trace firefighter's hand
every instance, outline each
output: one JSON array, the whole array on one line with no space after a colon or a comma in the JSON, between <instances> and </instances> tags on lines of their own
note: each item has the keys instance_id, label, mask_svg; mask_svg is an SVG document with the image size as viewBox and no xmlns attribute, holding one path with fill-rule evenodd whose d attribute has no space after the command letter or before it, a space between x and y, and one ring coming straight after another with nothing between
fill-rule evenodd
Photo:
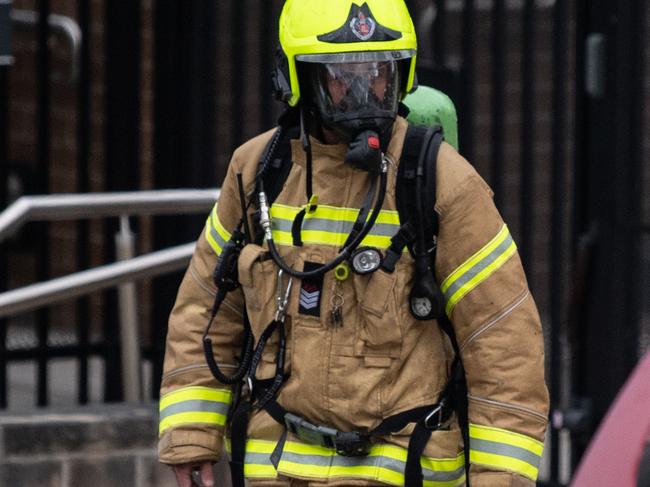
<instances>
[{"instance_id":1,"label":"firefighter's hand","mask_svg":"<svg viewBox=\"0 0 650 487\"><path fill-rule=\"evenodd\" d=\"M177 481L178 487L214 487L214 477L211 462L204 462L199 464L191 463L176 465L172 466Z\"/></svg>"}]
</instances>

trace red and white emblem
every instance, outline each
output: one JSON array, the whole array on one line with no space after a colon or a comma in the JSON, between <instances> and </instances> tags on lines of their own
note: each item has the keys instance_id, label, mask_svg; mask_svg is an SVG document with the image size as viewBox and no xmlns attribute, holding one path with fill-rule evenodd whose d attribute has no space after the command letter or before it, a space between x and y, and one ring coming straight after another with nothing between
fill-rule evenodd
<instances>
[{"instance_id":1,"label":"red and white emblem","mask_svg":"<svg viewBox=\"0 0 650 487\"><path fill-rule=\"evenodd\" d=\"M365 41L371 38L375 32L376 26L376 22L372 18L367 16L363 12L359 11L358 16L353 18L350 23L350 27L355 36L359 38L360 40Z\"/></svg>"}]
</instances>

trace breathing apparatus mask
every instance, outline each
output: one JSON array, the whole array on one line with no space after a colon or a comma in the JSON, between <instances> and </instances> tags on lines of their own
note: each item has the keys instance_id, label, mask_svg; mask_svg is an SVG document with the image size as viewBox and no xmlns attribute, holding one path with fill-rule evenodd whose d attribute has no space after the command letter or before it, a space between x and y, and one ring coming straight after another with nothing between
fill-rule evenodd
<instances>
[{"instance_id":1,"label":"breathing apparatus mask","mask_svg":"<svg viewBox=\"0 0 650 487\"><path fill-rule=\"evenodd\" d=\"M337 134L341 140L349 145L345 161L352 166L375 174L380 170L382 153L390 139L393 124L396 118L401 93L399 66L390 53L380 52L363 52L328 55L298 56L304 63L309 81L312 109L321 125Z\"/></svg>"}]
</instances>

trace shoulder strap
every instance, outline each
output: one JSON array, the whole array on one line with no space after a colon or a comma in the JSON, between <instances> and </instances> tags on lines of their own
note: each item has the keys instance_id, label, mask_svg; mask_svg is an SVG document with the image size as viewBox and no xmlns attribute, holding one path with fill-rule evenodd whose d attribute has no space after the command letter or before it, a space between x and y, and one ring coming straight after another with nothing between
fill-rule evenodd
<instances>
[{"instance_id":1,"label":"shoulder strap","mask_svg":"<svg viewBox=\"0 0 650 487\"><path fill-rule=\"evenodd\" d=\"M421 202L424 208L431 213L423 216L426 223L425 230L427 241L431 241L437 234L438 228L437 215L433 210L436 200L436 176L438 152L443 139L442 127L438 126L433 128L409 125L404 143L404 147L399 165L396 192L397 207L401 223L405 224L410 220L418 217L420 205L415 199L416 191L416 177L418 173L418 163L425 162L422 168L424 180L424 195L425 201Z\"/></svg>"},{"instance_id":2,"label":"shoulder strap","mask_svg":"<svg viewBox=\"0 0 650 487\"><path fill-rule=\"evenodd\" d=\"M436 177L437 157L440 145L443 139L441 127L437 126L433 128L421 126L409 125L403 146L396 182L396 203L401 225L399 231L392 239L381 267L388 272L393 272L397 262L401 257L405 246L414 255L414 245L418 236L418 220L424 220L426 224L424 237L426 242L433 242L438 230L437 216L433 210L427 215L421 215L421 208L434 208L436 195ZM424 190L425 200L421 206L416 199L418 174L418 165L422 166L420 170L424 177Z\"/></svg>"}]
</instances>

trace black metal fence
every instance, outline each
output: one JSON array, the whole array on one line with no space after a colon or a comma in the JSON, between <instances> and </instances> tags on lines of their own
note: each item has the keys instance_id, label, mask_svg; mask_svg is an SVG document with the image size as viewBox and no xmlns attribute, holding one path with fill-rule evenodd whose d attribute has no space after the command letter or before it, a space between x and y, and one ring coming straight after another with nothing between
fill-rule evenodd
<instances>
[{"instance_id":1,"label":"black metal fence","mask_svg":"<svg viewBox=\"0 0 650 487\"><path fill-rule=\"evenodd\" d=\"M650 284L650 199L644 189L650 184L648 118L643 109L650 97L650 54L647 47L648 8L642 0L623 2L572 0L413 0L409 2L419 33L419 82L441 88L453 97L459 112L461 151L491 184L498 205L517 240L542 315L547 339L548 379L555 415L551 436L551 481L560 482L559 430L572 431L575 462L628 373L648 345L650 304L647 291ZM0 202L9 202L8 182L20 176L20 160L13 160L12 119L22 98L11 94L25 76L33 76L35 150L28 164L34 180L23 186L35 193L49 193L60 169L52 155L52 108L61 104L47 44L52 35L47 15L57 9L68 9L83 33L78 82L63 91L74 109L74 191L213 186L223 178L231 150L249 137L271 127L280 108L271 100L268 78L277 36L276 21L283 1L253 0L171 2L38 1L38 24L32 34L33 51L16 42L14 67L0 67ZM89 357L100 357L104 362L104 400L121 400L115 299L111 293L77 303L69 313L74 323L73 340L64 346L51 346L51 330L59 325L45 309L23 320L36 330L33 346L15 349L8 347L8 322L0 322L0 407L7 406L7 366L15 361L36 361L38 373L37 405L48 405L48 363L57 356L77 359L77 400L89 402ZM26 272L34 281L51 278L52 228L36 224L17 241L3 245L0 255L0 286L10 286L15 272ZM166 321L181 276L155 280L143 293L150 303L143 315L148 342L144 356L153 364L150 395L155 398L161 370ZM102 258L112 260L112 223L80 222L70 229L77 268L85 268ZM196 238L203 220L171 217L140 222L141 248L160 248ZM29 273L13 260L26 252L32 257ZM89 324L99 322L103 325L93 333ZM33 55L32 65L23 59Z\"/></svg>"}]
</instances>

